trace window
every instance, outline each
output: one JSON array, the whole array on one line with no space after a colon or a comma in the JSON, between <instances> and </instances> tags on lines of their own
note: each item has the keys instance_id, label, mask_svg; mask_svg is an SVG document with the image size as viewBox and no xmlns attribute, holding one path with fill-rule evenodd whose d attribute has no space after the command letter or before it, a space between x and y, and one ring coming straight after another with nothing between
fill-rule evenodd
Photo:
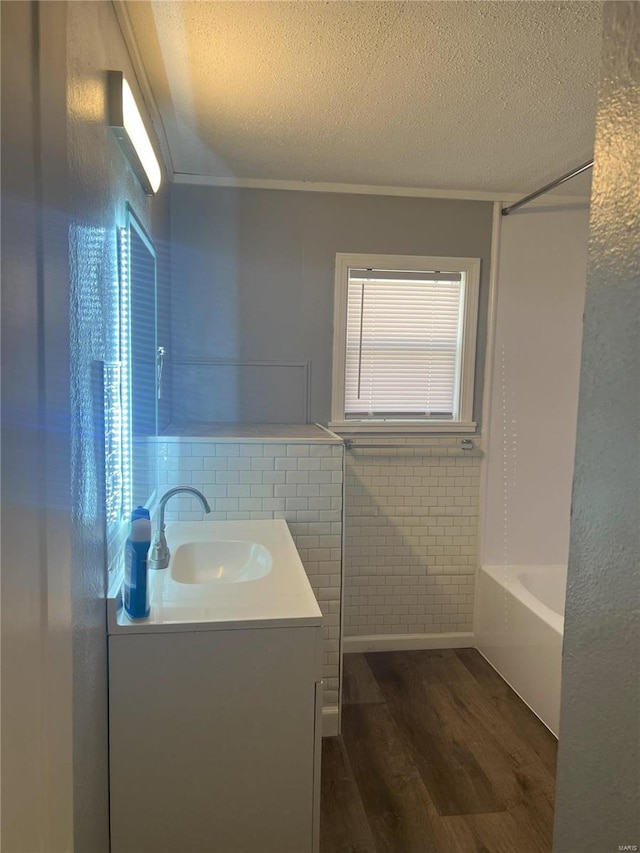
<instances>
[{"instance_id":1,"label":"window","mask_svg":"<svg viewBox=\"0 0 640 853\"><path fill-rule=\"evenodd\" d=\"M476 425L472 420L476 330L480 259L338 254L336 262L332 420L331 426L342 431L473 431Z\"/></svg>"}]
</instances>

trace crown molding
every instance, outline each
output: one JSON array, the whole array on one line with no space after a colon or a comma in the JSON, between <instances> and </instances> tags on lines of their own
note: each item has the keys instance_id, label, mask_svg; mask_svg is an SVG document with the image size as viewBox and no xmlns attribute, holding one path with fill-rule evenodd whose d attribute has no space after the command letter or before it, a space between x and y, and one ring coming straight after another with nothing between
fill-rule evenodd
<instances>
[{"instance_id":1,"label":"crown molding","mask_svg":"<svg viewBox=\"0 0 640 853\"><path fill-rule=\"evenodd\" d=\"M425 198L433 198L488 202L514 202L522 198L526 193L506 193L482 191L436 189L420 187L402 187L303 181L222 177L176 172L173 177L173 183L187 185L314 192L373 195ZM554 195L550 193L546 196L546 206L552 198L555 206L582 206L589 203L589 198L585 196ZM545 199L541 197L528 206L544 206Z\"/></svg>"}]
</instances>

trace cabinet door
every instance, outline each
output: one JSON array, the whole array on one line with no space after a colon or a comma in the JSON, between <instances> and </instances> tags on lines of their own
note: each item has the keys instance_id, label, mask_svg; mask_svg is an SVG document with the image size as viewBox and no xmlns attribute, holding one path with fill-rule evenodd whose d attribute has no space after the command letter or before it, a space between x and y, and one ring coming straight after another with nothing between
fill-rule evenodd
<instances>
[{"instance_id":1,"label":"cabinet door","mask_svg":"<svg viewBox=\"0 0 640 853\"><path fill-rule=\"evenodd\" d=\"M213 853L303 853L313 848L316 699L316 628L233 630L111 636L110 641L110 746L112 853L185 853L192 850Z\"/></svg>"}]
</instances>

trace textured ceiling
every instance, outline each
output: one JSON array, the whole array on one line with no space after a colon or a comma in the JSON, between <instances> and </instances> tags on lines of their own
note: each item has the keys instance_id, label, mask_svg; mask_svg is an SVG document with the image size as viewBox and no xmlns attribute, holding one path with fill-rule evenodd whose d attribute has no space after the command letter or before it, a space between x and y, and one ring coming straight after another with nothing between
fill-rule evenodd
<instances>
[{"instance_id":1,"label":"textured ceiling","mask_svg":"<svg viewBox=\"0 0 640 853\"><path fill-rule=\"evenodd\" d=\"M328 182L500 193L527 192L588 159L592 153L602 10L599 2L488 2L339 2L137 2L126 3L137 45L164 124L175 172L222 178ZM572 195L585 190L585 178L565 185Z\"/></svg>"}]
</instances>

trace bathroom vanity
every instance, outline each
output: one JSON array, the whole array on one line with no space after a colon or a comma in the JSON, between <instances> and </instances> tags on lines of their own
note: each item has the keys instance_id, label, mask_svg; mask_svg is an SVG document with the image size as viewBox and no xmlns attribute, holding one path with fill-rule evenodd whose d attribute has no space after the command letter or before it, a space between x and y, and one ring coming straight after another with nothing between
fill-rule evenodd
<instances>
[{"instance_id":1,"label":"bathroom vanity","mask_svg":"<svg viewBox=\"0 0 640 853\"><path fill-rule=\"evenodd\" d=\"M167 526L167 540L172 553L168 569L150 573L150 617L130 622L115 598L109 600L110 762L111 844L112 853L180 853L202 851L213 853L301 853L318 849L322 682L322 617L284 519L252 521L176 522Z\"/></svg>"}]
</instances>

